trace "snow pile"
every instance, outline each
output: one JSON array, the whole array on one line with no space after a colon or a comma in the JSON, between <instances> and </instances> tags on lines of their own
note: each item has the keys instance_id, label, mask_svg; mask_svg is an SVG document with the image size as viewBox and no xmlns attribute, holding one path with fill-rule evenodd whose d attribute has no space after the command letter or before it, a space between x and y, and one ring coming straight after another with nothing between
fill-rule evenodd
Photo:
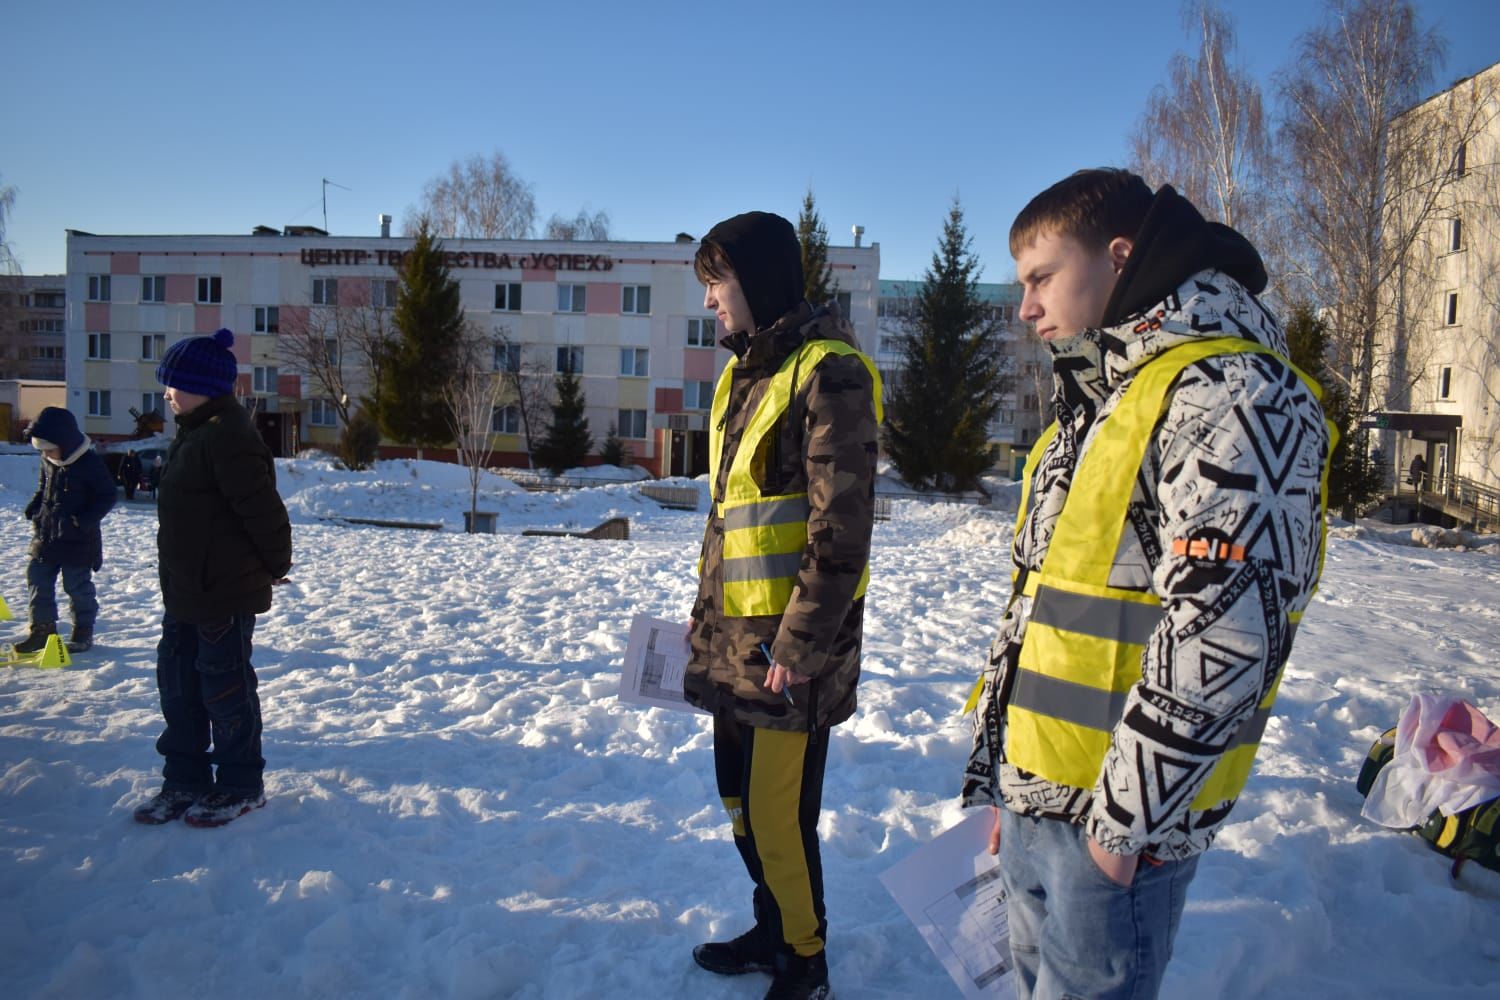
<instances>
[{"instance_id":1,"label":"snow pile","mask_svg":"<svg viewBox=\"0 0 1500 1000\"><path fill-rule=\"evenodd\" d=\"M386 463L359 475L301 458L277 463L279 480L296 512L294 570L254 636L266 726L268 806L219 831L133 825L129 810L159 786L154 661L159 622L152 504L123 504L106 521L98 646L65 671L0 670L0 956L8 996L144 998L195 996L526 998L762 995L765 978L719 979L692 965L692 944L749 926L749 892L714 785L709 722L703 716L622 706L614 696L631 615L685 616L692 601L704 513L662 510L630 483L549 495L485 485L501 534L400 531L321 520L327 510L454 523L467 505L467 476L426 463ZM1500 718L1500 561L1481 553L1395 546L1376 535L1331 538L1321 593L1301 626L1254 777L1191 888L1164 997L1484 996L1500 967L1500 878L1471 864L1453 887L1446 862L1417 841L1363 822L1353 780L1369 745L1417 692L1459 695ZM840 996L886 998L955 996L957 991L879 883L877 874L961 817L955 798L970 736L960 712L1008 596L1009 513L970 505L897 500L875 531L859 712L832 736L822 819L832 975ZM0 459L0 546L11 558L3 596L20 611L29 526L19 515L37 476L35 455ZM526 525L594 524L609 510L632 518L630 542L521 537Z\"/></svg>"}]
</instances>

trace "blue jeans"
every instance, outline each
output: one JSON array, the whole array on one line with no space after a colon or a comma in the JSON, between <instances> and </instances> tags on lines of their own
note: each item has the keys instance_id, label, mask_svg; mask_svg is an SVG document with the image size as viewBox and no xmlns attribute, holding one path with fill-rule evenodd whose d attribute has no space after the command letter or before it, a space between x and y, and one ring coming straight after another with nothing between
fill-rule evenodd
<instances>
[{"instance_id":1,"label":"blue jeans","mask_svg":"<svg viewBox=\"0 0 1500 1000\"><path fill-rule=\"evenodd\" d=\"M92 581L92 568L87 565L61 565L32 558L28 563L27 574L29 609L29 619L31 624L54 624L59 620L55 593L57 576L61 573L64 589L71 601L74 626L93 629L97 618L98 606L95 587Z\"/></svg>"},{"instance_id":2,"label":"blue jeans","mask_svg":"<svg viewBox=\"0 0 1500 1000\"><path fill-rule=\"evenodd\" d=\"M1157 997L1198 858L1156 865L1142 860L1131 887L1122 887L1103 874L1088 854L1083 826L1062 821L1021 816L1002 808L1000 863L1007 890L1008 918L1019 1000L1033 997L1120 1000Z\"/></svg>"},{"instance_id":3,"label":"blue jeans","mask_svg":"<svg viewBox=\"0 0 1500 1000\"><path fill-rule=\"evenodd\" d=\"M232 794L259 795L263 790L262 774L265 762L261 754L262 720L255 673L250 661L255 615L243 613L209 625L182 623L164 614L158 651L157 680L166 727L155 745L164 758L162 788L200 794L214 789Z\"/></svg>"}]
</instances>

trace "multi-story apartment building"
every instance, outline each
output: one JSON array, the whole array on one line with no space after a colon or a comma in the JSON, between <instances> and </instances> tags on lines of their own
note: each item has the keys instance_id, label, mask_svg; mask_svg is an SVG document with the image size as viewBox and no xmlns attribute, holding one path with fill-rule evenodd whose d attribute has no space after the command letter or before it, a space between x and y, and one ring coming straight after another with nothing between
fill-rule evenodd
<instances>
[{"instance_id":1,"label":"multi-story apartment building","mask_svg":"<svg viewBox=\"0 0 1500 1000\"><path fill-rule=\"evenodd\" d=\"M995 468L1019 478L1027 454L1040 433L1052 395L1051 356L1029 325L1018 319L1024 289L1017 283L979 283L976 288L981 299L991 306L999 323L1000 336L1012 361L1012 382L1001 409L988 431ZM880 280L880 297L877 309L879 337L874 355L888 396L899 380L902 361L901 340L909 328L914 299L923 285L920 280Z\"/></svg>"},{"instance_id":2,"label":"multi-story apartment building","mask_svg":"<svg viewBox=\"0 0 1500 1000\"><path fill-rule=\"evenodd\" d=\"M1380 332L1382 353L1395 357L1383 411L1375 421L1383 429L1380 445L1400 476L1415 455L1423 455L1428 475L1439 482L1451 474L1475 480L1491 488L1500 487L1500 66L1500 62L1420 103L1392 122L1397 130L1417 115L1448 124L1432 133L1458 136L1440 153L1447 170L1427 188L1416 187L1395 203L1397 211L1419 211L1437 194L1427 225L1405 256L1397 275L1387 288L1389 321Z\"/></svg>"},{"instance_id":3,"label":"multi-story apartment building","mask_svg":"<svg viewBox=\"0 0 1500 1000\"><path fill-rule=\"evenodd\" d=\"M64 377L65 337L65 275L18 275L0 278L0 379L60 380Z\"/></svg>"},{"instance_id":4,"label":"multi-story apartment building","mask_svg":"<svg viewBox=\"0 0 1500 1000\"><path fill-rule=\"evenodd\" d=\"M136 426L129 410L162 409L154 371L161 354L176 340L226 326L236 332L234 351L240 363L238 389L276 455L286 455L306 446L329 446L338 438L340 406L306 362L308 337L327 337L347 395L355 400L369 388L368 374L337 333L389 321L399 287L397 268L410 238L329 236L314 228L258 229L248 236L103 236L70 231L68 239L67 379L70 403L90 435L102 439L126 435ZM591 242L452 239L443 242L450 273L459 283L465 317L472 327L495 340L493 366L550 375L568 366L581 373L591 432L599 443L612 423L638 463L654 473L695 475L707 470L707 415L716 379L728 358L691 266L699 244L683 235L673 242ZM841 299L865 350L875 348L879 243L861 247L829 247L829 260ZM495 460L502 464L526 464L520 409L509 397L494 414ZM412 455L400 442L384 442L383 455Z\"/></svg>"}]
</instances>

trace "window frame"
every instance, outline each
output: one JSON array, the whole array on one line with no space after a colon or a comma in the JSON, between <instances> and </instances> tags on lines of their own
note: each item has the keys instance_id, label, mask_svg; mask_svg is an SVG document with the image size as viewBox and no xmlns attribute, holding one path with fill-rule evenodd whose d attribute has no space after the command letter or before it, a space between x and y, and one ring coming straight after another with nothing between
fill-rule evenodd
<instances>
[{"instance_id":1,"label":"window frame","mask_svg":"<svg viewBox=\"0 0 1500 1000\"><path fill-rule=\"evenodd\" d=\"M141 352L140 361L160 361L165 352L166 346L166 334L141 334Z\"/></svg>"},{"instance_id":2,"label":"window frame","mask_svg":"<svg viewBox=\"0 0 1500 1000\"><path fill-rule=\"evenodd\" d=\"M522 301L523 297L522 282L494 282L494 311L518 313L522 311Z\"/></svg>"},{"instance_id":3,"label":"window frame","mask_svg":"<svg viewBox=\"0 0 1500 1000\"><path fill-rule=\"evenodd\" d=\"M165 303L166 299L165 275L141 275L141 296L140 300L142 304L158 304Z\"/></svg>"},{"instance_id":4,"label":"window frame","mask_svg":"<svg viewBox=\"0 0 1500 1000\"><path fill-rule=\"evenodd\" d=\"M492 407L490 426L490 434L520 435L521 431L520 409L515 403L509 403L502 406Z\"/></svg>"},{"instance_id":5,"label":"window frame","mask_svg":"<svg viewBox=\"0 0 1500 1000\"><path fill-rule=\"evenodd\" d=\"M86 360L108 361L112 359L112 342L110 333L105 332L101 333L88 333L86 344Z\"/></svg>"},{"instance_id":6,"label":"window frame","mask_svg":"<svg viewBox=\"0 0 1500 1000\"><path fill-rule=\"evenodd\" d=\"M254 306L253 313L252 331L257 334L263 334L272 335L279 334L279 306Z\"/></svg>"},{"instance_id":7,"label":"window frame","mask_svg":"<svg viewBox=\"0 0 1500 1000\"><path fill-rule=\"evenodd\" d=\"M338 287L339 279L335 277L312 277L311 304L315 306L338 306ZM329 298L330 289L332 293L331 302Z\"/></svg>"},{"instance_id":8,"label":"window frame","mask_svg":"<svg viewBox=\"0 0 1500 1000\"><path fill-rule=\"evenodd\" d=\"M581 314L586 313L587 305L587 285L580 283L558 283L556 287L558 291L557 300L557 312L569 314ZM564 289L567 289L568 307L563 307Z\"/></svg>"},{"instance_id":9,"label":"window frame","mask_svg":"<svg viewBox=\"0 0 1500 1000\"><path fill-rule=\"evenodd\" d=\"M636 440L649 440L649 413L646 409L624 408L617 408L616 433L621 439ZM641 434L635 434L634 418L636 414L640 415ZM631 426L626 427L627 415L631 416Z\"/></svg>"},{"instance_id":10,"label":"window frame","mask_svg":"<svg viewBox=\"0 0 1500 1000\"><path fill-rule=\"evenodd\" d=\"M621 286L621 314L626 315L651 315L651 284L627 284ZM641 307L644 302L644 308Z\"/></svg>"},{"instance_id":11,"label":"window frame","mask_svg":"<svg viewBox=\"0 0 1500 1000\"><path fill-rule=\"evenodd\" d=\"M88 389L86 417L112 417L112 402L111 389Z\"/></svg>"},{"instance_id":12,"label":"window frame","mask_svg":"<svg viewBox=\"0 0 1500 1000\"><path fill-rule=\"evenodd\" d=\"M687 346L698 348L713 348L717 346L716 335L716 317L687 317ZM699 342L694 342L694 334L695 324L697 325Z\"/></svg>"},{"instance_id":13,"label":"window frame","mask_svg":"<svg viewBox=\"0 0 1500 1000\"><path fill-rule=\"evenodd\" d=\"M259 365L253 365L252 370L251 390L253 394L266 395L280 395L277 388L279 375L277 366Z\"/></svg>"},{"instance_id":14,"label":"window frame","mask_svg":"<svg viewBox=\"0 0 1500 1000\"><path fill-rule=\"evenodd\" d=\"M92 302L111 302L111 274L88 274L88 290L86 300Z\"/></svg>"},{"instance_id":15,"label":"window frame","mask_svg":"<svg viewBox=\"0 0 1500 1000\"><path fill-rule=\"evenodd\" d=\"M223 303L222 275L201 275L197 276L195 304L203 305L218 305Z\"/></svg>"},{"instance_id":16,"label":"window frame","mask_svg":"<svg viewBox=\"0 0 1500 1000\"><path fill-rule=\"evenodd\" d=\"M580 345L557 345L555 373L561 373L568 371L581 377L584 363L584 347ZM568 368L563 367L562 360L564 351L568 352L570 361L576 354L577 362L576 367Z\"/></svg>"},{"instance_id":17,"label":"window frame","mask_svg":"<svg viewBox=\"0 0 1500 1000\"><path fill-rule=\"evenodd\" d=\"M620 377L643 378L649 378L649 348L640 347L622 346L620 350Z\"/></svg>"}]
</instances>

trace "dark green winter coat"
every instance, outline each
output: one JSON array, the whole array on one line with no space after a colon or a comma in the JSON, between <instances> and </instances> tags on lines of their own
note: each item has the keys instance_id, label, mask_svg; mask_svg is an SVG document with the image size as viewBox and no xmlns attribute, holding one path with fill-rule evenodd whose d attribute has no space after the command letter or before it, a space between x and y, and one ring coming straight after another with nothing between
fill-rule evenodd
<instances>
[{"instance_id":1,"label":"dark green winter coat","mask_svg":"<svg viewBox=\"0 0 1500 1000\"><path fill-rule=\"evenodd\" d=\"M158 495L158 548L160 577L166 614L180 621L199 624L219 622L234 614L261 613L270 609L272 581L285 576L291 566L291 533L287 512L276 489L273 458L244 409L232 395L210 399L194 411L177 417L178 430L161 477Z\"/></svg>"}]
</instances>

